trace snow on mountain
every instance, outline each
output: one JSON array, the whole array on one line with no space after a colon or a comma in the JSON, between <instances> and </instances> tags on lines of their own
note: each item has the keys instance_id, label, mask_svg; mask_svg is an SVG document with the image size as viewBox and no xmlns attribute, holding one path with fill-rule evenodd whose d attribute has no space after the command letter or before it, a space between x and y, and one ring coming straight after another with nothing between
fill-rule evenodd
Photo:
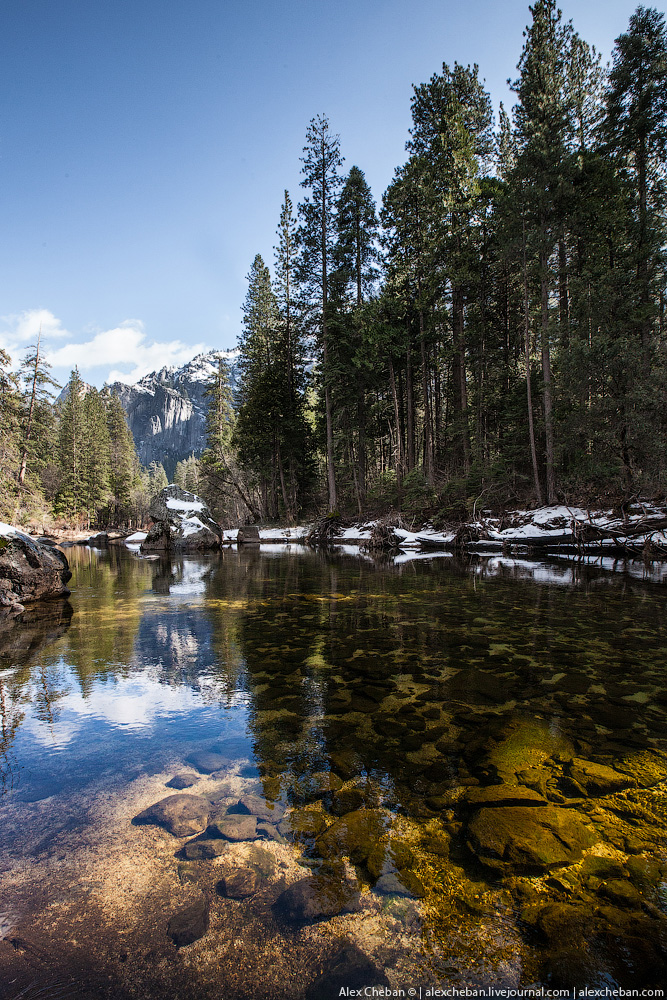
<instances>
[{"instance_id":1,"label":"snow on mountain","mask_svg":"<svg viewBox=\"0 0 667 1000\"><path fill-rule=\"evenodd\" d=\"M140 460L145 467L154 461L163 463L169 479L173 476L176 463L192 455L198 456L205 448L207 400L204 392L217 371L219 358L225 359L230 369L232 394L236 395L238 350L226 351L213 351L199 355L180 368L170 366L148 374L132 386L117 381L110 388L119 398L126 413Z\"/></svg>"}]
</instances>

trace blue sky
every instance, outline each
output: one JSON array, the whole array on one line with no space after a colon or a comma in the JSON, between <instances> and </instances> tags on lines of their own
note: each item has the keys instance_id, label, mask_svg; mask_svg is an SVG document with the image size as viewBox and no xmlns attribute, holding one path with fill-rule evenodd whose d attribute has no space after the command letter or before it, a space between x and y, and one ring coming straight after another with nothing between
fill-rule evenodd
<instances>
[{"instance_id":1,"label":"blue sky","mask_svg":"<svg viewBox=\"0 0 667 1000\"><path fill-rule=\"evenodd\" d=\"M494 102L514 103L505 81L514 75L530 13L524 0L438 0L205 0L1 0L0 23L0 345L18 359L41 325L56 376L63 382L76 363L85 379L98 385L117 376L129 382L164 364L183 363L200 350L235 346L249 265L258 251L270 263L284 188L296 203L301 197L299 160L309 119L323 112L340 135L346 170L355 164L364 170L377 202L401 162L410 123L411 85L425 81L446 62L478 63ZM608 59L616 36L624 30L637 3L618 0L581 0L563 4L563 16Z\"/></svg>"}]
</instances>

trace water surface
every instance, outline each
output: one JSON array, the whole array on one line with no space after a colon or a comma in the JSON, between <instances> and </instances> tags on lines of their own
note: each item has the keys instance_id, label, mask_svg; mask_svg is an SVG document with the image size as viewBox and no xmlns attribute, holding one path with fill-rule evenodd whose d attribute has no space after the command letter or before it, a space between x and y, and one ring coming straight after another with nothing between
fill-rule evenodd
<instances>
[{"instance_id":1,"label":"water surface","mask_svg":"<svg viewBox=\"0 0 667 1000\"><path fill-rule=\"evenodd\" d=\"M293 547L168 562L120 550L69 549L74 574L72 599L27 613L20 629L5 630L0 668L0 876L0 974L11 997L31 982L67 983L75 996L334 997L340 983L376 982L392 988L659 985L665 977L667 902L665 831L667 668L664 586L599 571L504 560L436 558L378 565L351 554L320 554ZM183 793L202 796L213 820L249 814L241 799L264 805L252 840L226 841L217 827L203 838L225 840L217 857L188 860L183 852L189 838L131 822L144 808L172 793L166 782L185 770L196 782ZM209 931L193 943L176 949L166 931L172 914L200 897L210 905ZM297 918L285 910L285 889L304 879L317 905ZM240 900L221 895L220 878L253 869L253 892Z\"/></svg>"}]
</instances>

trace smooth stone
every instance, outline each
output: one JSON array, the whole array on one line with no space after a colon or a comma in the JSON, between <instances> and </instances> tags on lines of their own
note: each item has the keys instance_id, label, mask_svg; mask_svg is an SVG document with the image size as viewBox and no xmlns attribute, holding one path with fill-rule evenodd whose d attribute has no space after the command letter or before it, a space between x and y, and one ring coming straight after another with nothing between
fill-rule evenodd
<instances>
[{"instance_id":1,"label":"smooth stone","mask_svg":"<svg viewBox=\"0 0 667 1000\"><path fill-rule=\"evenodd\" d=\"M261 796L252 794L248 794L241 797L236 804L228 808L228 814L239 814L252 815L260 819L275 824L280 821L285 811L281 803L267 803L265 799Z\"/></svg>"},{"instance_id":2,"label":"smooth stone","mask_svg":"<svg viewBox=\"0 0 667 1000\"><path fill-rule=\"evenodd\" d=\"M374 887L375 891L384 895L395 895L404 896L412 898L423 898L425 895L424 887L418 877L411 872L407 871L403 872L390 873L380 877Z\"/></svg>"},{"instance_id":3,"label":"smooth stone","mask_svg":"<svg viewBox=\"0 0 667 1000\"><path fill-rule=\"evenodd\" d=\"M540 793L522 785L512 786L503 784L499 785L492 785L484 787L470 788L465 795L465 800L468 805L475 807L524 806L545 806L548 802Z\"/></svg>"},{"instance_id":4,"label":"smooth stone","mask_svg":"<svg viewBox=\"0 0 667 1000\"><path fill-rule=\"evenodd\" d=\"M620 773L607 765L598 764L582 758L575 758L570 762L569 775L584 791L587 795L602 796L614 793L630 787L637 787L637 781L629 775Z\"/></svg>"},{"instance_id":5,"label":"smooth stone","mask_svg":"<svg viewBox=\"0 0 667 1000\"><path fill-rule=\"evenodd\" d=\"M342 870L331 870L323 868L313 874L297 881L284 890L274 903L272 909L277 917L291 924L302 924L329 918L343 912L357 912L360 908L358 884L347 880Z\"/></svg>"},{"instance_id":6,"label":"smooth stone","mask_svg":"<svg viewBox=\"0 0 667 1000\"><path fill-rule=\"evenodd\" d=\"M177 869L177 874L181 884L197 883L201 874L201 868L193 863L187 862L179 862Z\"/></svg>"},{"instance_id":7,"label":"smooth stone","mask_svg":"<svg viewBox=\"0 0 667 1000\"><path fill-rule=\"evenodd\" d=\"M177 911L168 921L167 934L178 948L188 945L201 938L207 931L209 924L209 904L207 898L202 894L196 902Z\"/></svg>"},{"instance_id":8,"label":"smooth stone","mask_svg":"<svg viewBox=\"0 0 667 1000\"><path fill-rule=\"evenodd\" d=\"M357 776L361 770L360 761L355 753L343 751L330 754L330 759L332 768L341 779L345 781Z\"/></svg>"},{"instance_id":9,"label":"smooth stone","mask_svg":"<svg viewBox=\"0 0 667 1000\"><path fill-rule=\"evenodd\" d=\"M184 855L187 860L205 860L212 859L221 855L227 851L228 845L226 841L219 839L204 839L191 841L185 844L183 851Z\"/></svg>"},{"instance_id":10,"label":"smooth stone","mask_svg":"<svg viewBox=\"0 0 667 1000\"><path fill-rule=\"evenodd\" d=\"M236 871L222 877L216 885L216 890L220 896L233 899L245 899L255 894L262 887L262 877L258 872L250 868L241 868Z\"/></svg>"},{"instance_id":11,"label":"smooth stone","mask_svg":"<svg viewBox=\"0 0 667 1000\"><path fill-rule=\"evenodd\" d=\"M468 845L482 863L497 870L508 866L517 871L544 871L573 863L581 857L584 849L592 845L597 838L584 824L574 810L546 804L538 809L513 806L485 807L479 810L467 825Z\"/></svg>"},{"instance_id":12,"label":"smooth stone","mask_svg":"<svg viewBox=\"0 0 667 1000\"><path fill-rule=\"evenodd\" d=\"M306 991L305 1000L322 1000L345 995L342 991L371 989L375 987L389 988L390 984L385 974L354 944L346 943L311 984Z\"/></svg>"},{"instance_id":13,"label":"smooth stone","mask_svg":"<svg viewBox=\"0 0 667 1000\"><path fill-rule=\"evenodd\" d=\"M132 821L136 824L149 824L161 826L177 837L185 837L194 836L202 832L207 827L210 809L209 803L203 797L185 794L168 796L139 813Z\"/></svg>"},{"instance_id":14,"label":"smooth stone","mask_svg":"<svg viewBox=\"0 0 667 1000\"><path fill-rule=\"evenodd\" d=\"M188 762L195 766L201 773L208 774L221 770L228 769L232 763L228 757L222 754L210 751L202 751L193 754L188 758Z\"/></svg>"},{"instance_id":15,"label":"smooth stone","mask_svg":"<svg viewBox=\"0 0 667 1000\"><path fill-rule=\"evenodd\" d=\"M257 826L257 817L248 815L240 815L236 816L226 815L212 822L208 829L215 836L221 837L227 840L236 842L257 839L258 835Z\"/></svg>"},{"instance_id":16,"label":"smooth stone","mask_svg":"<svg viewBox=\"0 0 667 1000\"><path fill-rule=\"evenodd\" d=\"M199 776L186 773L177 773L171 780L166 783L166 787L172 788L180 790L194 786L199 780Z\"/></svg>"}]
</instances>

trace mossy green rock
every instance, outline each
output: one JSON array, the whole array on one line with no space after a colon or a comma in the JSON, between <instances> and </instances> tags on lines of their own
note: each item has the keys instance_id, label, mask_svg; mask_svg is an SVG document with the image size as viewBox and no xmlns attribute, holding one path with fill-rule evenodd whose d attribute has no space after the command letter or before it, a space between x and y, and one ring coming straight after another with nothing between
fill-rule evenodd
<instances>
[{"instance_id":1,"label":"mossy green rock","mask_svg":"<svg viewBox=\"0 0 667 1000\"><path fill-rule=\"evenodd\" d=\"M414 854L410 848L399 840L382 837L373 847L366 861L366 867L373 878L378 879L384 874L392 873L399 869L409 869L413 867L415 862Z\"/></svg>"},{"instance_id":2,"label":"mossy green rock","mask_svg":"<svg viewBox=\"0 0 667 1000\"><path fill-rule=\"evenodd\" d=\"M385 832L388 820L384 812L374 809L361 809L349 813L337 821L316 840L316 849L322 858L335 859L348 856L354 864L364 864Z\"/></svg>"},{"instance_id":3,"label":"mossy green rock","mask_svg":"<svg viewBox=\"0 0 667 1000\"><path fill-rule=\"evenodd\" d=\"M278 827L280 833L285 836L291 835L294 839L299 841L315 839L326 830L327 825L323 813L313 809L297 809L285 816Z\"/></svg>"},{"instance_id":4,"label":"mossy green rock","mask_svg":"<svg viewBox=\"0 0 667 1000\"><path fill-rule=\"evenodd\" d=\"M341 870L323 868L311 876L307 876L291 885L279 895L272 908L276 916L288 923L297 925L331 917L343 912L357 912L360 908L358 886L356 882L346 879Z\"/></svg>"},{"instance_id":5,"label":"mossy green rock","mask_svg":"<svg viewBox=\"0 0 667 1000\"><path fill-rule=\"evenodd\" d=\"M479 810L472 818L467 829L468 845L483 864L496 869L510 868L517 872L526 871L541 872L573 863L581 857L583 850L592 845L596 839L595 835L582 821L574 810L549 805L538 808L528 808L516 806L485 807Z\"/></svg>"}]
</instances>

